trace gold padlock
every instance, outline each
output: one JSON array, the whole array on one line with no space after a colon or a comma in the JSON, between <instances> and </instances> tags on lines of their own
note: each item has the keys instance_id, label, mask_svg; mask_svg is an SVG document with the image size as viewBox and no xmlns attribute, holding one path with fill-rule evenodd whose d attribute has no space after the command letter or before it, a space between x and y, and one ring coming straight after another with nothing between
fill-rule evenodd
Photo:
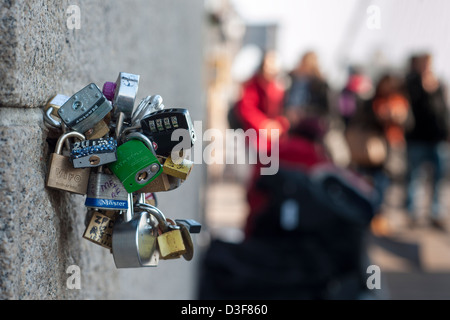
<instances>
[{"instance_id":1,"label":"gold padlock","mask_svg":"<svg viewBox=\"0 0 450 320\"><path fill-rule=\"evenodd\" d=\"M94 127L85 132L84 135L85 135L87 140L93 140L102 138L109 133L110 130L107 124L104 120L99 121Z\"/></svg>"},{"instance_id":2,"label":"gold padlock","mask_svg":"<svg viewBox=\"0 0 450 320\"><path fill-rule=\"evenodd\" d=\"M193 162L186 159L181 158L177 161L175 163L169 155L165 161L163 167L163 173L178 178L185 181L191 172L193 167Z\"/></svg>"},{"instance_id":3,"label":"gold padlock","mask_svg":"<svg viewBox=\"0 0 450 320\"><path fill-rule=\"evenodd\" d=\"M145 187L139 190L139 192L147 193L160 192L168 191L169 190L171 185L169 181L168 177L166 174L162 173L155 179L149 184L145 186Z\"/></svg>"},{"instance_id":4,"label":"gold padlock","mask_svg":"<svg viewBox=\"0 0 450 320\"><path fill-rule=\"evenodd\" d=\"M85 136L77 132L70 132L61 136L58 140L55 149L55 153L51 153L49 171L47 176L46 185L49 188L61 190L77 194L86 195L90 173L90 168L74 168L70 162L69 157L62 155L62 150L64 142L71 137L77 138L81 140L85 140Z\"/></svg>"},{"instance_id":5,"label":"gold padlock","mask_svg":"<svg viewBox=\"0 0 450 320\"><path fill-rule=\"evenodd\" d=\"M192 259L194 255L194 247L191 235L187 226L183 223L178 223L176 224L180 227L183 240L186 250L187 251L183 254L183 258L187 261L193 260Z\"/></svg>"},{"instance_id":6,"label":"gold padlock","mask_svg":"<svg viewBox=\"0 0 450 320\"><path fill-rule=\"evenodd\" d=\"M108 249L112 249L112 233L115 220L115 211L103 212L95 210L92 214L90 221L83 234L83 238Z\"/></svg>"},{"instance_id":7,"label":"gold padlock","mask_svg":"<svg viewBox=\"0 0 450 320\"><path fill-rule=\"evenodd\" d=\"M184 243L182 235L181 230L178 226L170 226L168 230L164 232L157 237L157 241L161 259L165 260L178 258L182 255L186 253L186 249Z\"/></svg>"}]
</instances>

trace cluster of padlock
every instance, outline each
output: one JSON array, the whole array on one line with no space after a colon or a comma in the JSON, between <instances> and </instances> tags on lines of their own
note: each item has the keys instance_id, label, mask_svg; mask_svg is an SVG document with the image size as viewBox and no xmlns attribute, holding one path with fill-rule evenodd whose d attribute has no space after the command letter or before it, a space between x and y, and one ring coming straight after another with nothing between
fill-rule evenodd
<instances>
[{"instance_id":1,"label":"cluster of padlock","mask_svg":"<svg viewBox=\"0 0 450 320\"><path fill-rule=\"evenodd\" d=\"M188 109L178 108L166 109L160 95L147 96L135 107L140 75L121 72L115 82L106 82L101 89L93 82L71 96L59 94L50 100L44 110L44 124L57 138L55 150L51 155L46 184L48 188L62 190L76 194L86 195L85 202L87 209L83 238L110 250L117 268L153 267L158 265L159 260L183 258L189 261L193 258L194 248L191 235L200 232L201 225L193 219L169 219L157 208L156 193L174 190L184 182L192 171L193 163L184 157L185 151L193 146L196 139L192 121ZM178 140L173 138L174 130L182 130ZM183 148L174 152L181 143Z\"/></svg>"}]
</instances>

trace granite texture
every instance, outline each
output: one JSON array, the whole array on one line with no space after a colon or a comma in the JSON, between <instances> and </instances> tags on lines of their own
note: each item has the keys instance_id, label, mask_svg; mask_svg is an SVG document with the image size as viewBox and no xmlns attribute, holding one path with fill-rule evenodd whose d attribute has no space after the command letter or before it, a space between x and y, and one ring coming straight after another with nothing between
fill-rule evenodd
<instances>
[{"instance_id":1,"label":"granite texture","mask_svg":"<svg viewBox=\"0 0 450 320\"><path fill-rule=\"evenodd\" d=\"M71 95L89 83L94 82L100 87L107 81L115 81L120 71L141 75L137 102L148 95L161 94L167 107L188 107L194 121L204 120L203 59L203 0L193 0L70 1L42 0L38 1L12 0L0 4L0 256L0 299L189 299L194 297L198 254L191 263L180 259L173 261L160 261L158 268L132 269L116 269L110 251L82 238L85 217L84 196L70 194L45 188L45 179L48 168L48 161L54 145L51 134L43 124L42 107L56 93ZM168 217L201 219L204 165L196 165L187 182L180 189L158 195L159 207ZM66 27L68 5L79 5L81 12L81 28L71 30ZM81 268L81 289L68 289L66 282L70 275L66 271L72 264Z\"/></svg>"}]
</instances>

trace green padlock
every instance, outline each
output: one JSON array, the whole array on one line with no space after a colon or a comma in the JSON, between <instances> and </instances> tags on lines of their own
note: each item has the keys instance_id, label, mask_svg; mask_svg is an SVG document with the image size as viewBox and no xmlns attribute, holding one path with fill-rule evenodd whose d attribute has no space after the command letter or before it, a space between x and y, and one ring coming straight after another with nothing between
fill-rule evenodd
<instances>
[{"instance_id":1,"label":"green padlock","mask_svg":"<svg viewBox=\"0 0 450 320\"><path fill-rule=\"evenodd\" d=\"M125 189L129 193L133 193L146 186L161 174L163 170L163 168L153 150L152 142L144 135L138 132L134 132L126 136L126 141L117 148L117 161L109 165L110 170L115 174L122 183Z\"/></svg>"}]
</instances>

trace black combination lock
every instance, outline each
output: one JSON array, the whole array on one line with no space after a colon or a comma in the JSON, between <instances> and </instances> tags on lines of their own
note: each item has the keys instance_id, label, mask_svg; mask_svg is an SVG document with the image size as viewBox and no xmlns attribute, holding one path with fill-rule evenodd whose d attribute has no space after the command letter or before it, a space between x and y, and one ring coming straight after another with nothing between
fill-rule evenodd
<instances>
[{"instance_id":1,"label":"black combination lock","mask_svg":"<svg viewBox=\"0 0 450 320\"><path fill-rule=\"evenodd\" d=\"M153 143L154 148L157 155L165 157L169 157L173 149L173 148L182 142L181 148L185 150L190 149L193 145L196 139L194 128L188 109L176 108L171 109L166 109L154 112L141 120L141 125L143 134L150 138ZM186 130L185 132L172 138L172 133L178 129ZM184 140L188 138L188 142Z\"/></svg>"}]
</instances>

